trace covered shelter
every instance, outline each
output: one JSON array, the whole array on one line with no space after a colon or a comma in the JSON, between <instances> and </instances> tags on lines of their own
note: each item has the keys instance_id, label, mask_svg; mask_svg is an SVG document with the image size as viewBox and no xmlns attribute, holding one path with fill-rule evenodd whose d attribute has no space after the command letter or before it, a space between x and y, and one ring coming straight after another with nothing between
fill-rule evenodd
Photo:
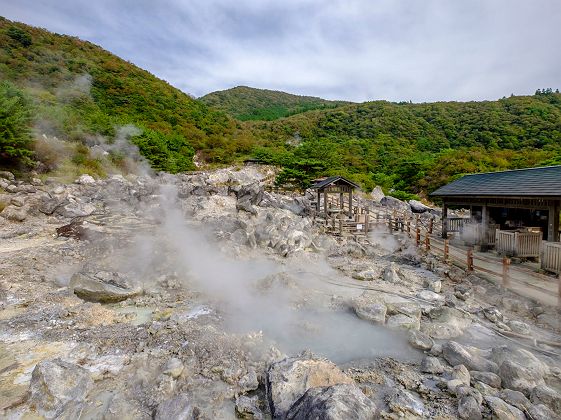
<instances>
[{"instance_id":1,"label":"covered shelter","mask_svg":"<svg viewBox=\"0 0 561 420\"><path fill-rule=\"evenodd\" d=\"M338 212L342 214L347 214L349 218L353 217L353 204L352 206L353 191L359 187L357 184L341 176L334 176L315 180L313 185L309 188L316 190L317 195L316 206L317 213L322 213L322 206L324 214L329 214L334 212ZM333 206L334 201L338 206Z\"/></svg>"},{"instance_id":2,"label":"covered shelter","mask_svg":"<svg viewBox=\"0 0 561 420\"><path fill-rule=\"evenodd\" d=\"M541 238L550 242L555 242L559 240L559 233L561 198L561 166L552 166L467 175L434 191L430 196L441 198L443 203L442 222L442 237L447 238L449 229L452 225L448 217L448 209L453 207L460 208L470 208L472 221L481 227L482 246L486 244L488 238L495 233L495 229L510 231L526 230L530 232L541 232Z\"/></svg>"}]
</instances>

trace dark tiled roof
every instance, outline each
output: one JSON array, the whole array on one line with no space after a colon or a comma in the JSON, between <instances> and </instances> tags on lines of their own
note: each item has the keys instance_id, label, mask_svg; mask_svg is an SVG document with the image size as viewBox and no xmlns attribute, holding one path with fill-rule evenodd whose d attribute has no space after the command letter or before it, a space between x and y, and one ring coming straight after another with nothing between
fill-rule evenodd
<instances>
[{"instance_id":1,"label":"dark tiled roof","mask_svg":"<svg viewBox=\"0 0 561 420\"><path fill-rule=\"evenodd\" d=\"M310 188L316 189L320 189L332 184L338 181L341 181L355 188L359 188L359 186L353 182L348 180L345 178L341 176L332 176L317 182L313 184Z\"/></svg>"},{"instance_id":2,"label":"dark tiled roof","mask_svg":"<svg viewBox=\"0 0 561 420\"><path fill-rule=\"evenodd\" d=\"M547 167L533 168L487 173L483 173L467 175L434 191L431 196L447 197L448 196L504 196L515 197L519 196L548 197L554 196L561 197L561 166L551 166Z\"/></svg>"}]
</instances>

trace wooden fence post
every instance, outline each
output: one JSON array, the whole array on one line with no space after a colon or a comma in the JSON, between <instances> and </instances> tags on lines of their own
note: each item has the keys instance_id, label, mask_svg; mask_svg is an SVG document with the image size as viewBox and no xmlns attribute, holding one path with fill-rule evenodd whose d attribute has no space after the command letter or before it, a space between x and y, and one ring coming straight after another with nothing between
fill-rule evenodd
<instances>
[{"instance_id":1,"label":"wooden fence post","mask_svg":"<svg viewBox=\"0 0 561 420\"><path fill-rule=\"evenodd\" d=\"M559 273L558 278L558 293L559 303L561 306L561 273Z\"/></svg>"},{"instance_id":2,"label":"wooden fence post","mask_svg":"<svg viewBox=\"0 0 561 420\"><path fill-rule=\"evenodd\" d=\"M433 233L433 220L432 217L429 221L429 224L428 233L431 234Z\"/></svg>"},{"instance_id":3,"label":"wooden fence post","mask_svg":"<svg viewBox=\"0 0 561 420\"><path fill-rule=\"evenodd\" d=\"M421 232L419 227L417 227L416 230L416 246L419 246L421 241Z\"/></svg>"},{"instance_id":4,"label":"wooden fence post","mask_svg":"<svg viewBox=\"0 0 561 420\"><path fill-rule=\"evenodd\" d=\"M503 263L503 276L502 280L503 284L504 287L508 287L509 283L510 283L509 278L509 270L511 261L509 257L504 256L502 261Z\"/></svg>"},{"instance_id":5,"label":"wooden fence post","mask_svg":"<svg viewBox=\"0 0 561 420\"><path fill-rule=\"evenodd\" d=\"M450 240L446 239L444 241L444 261L447 262L448 262L449 258L449 241Z\"/></svg>"},{"instance_id":6,"label":"wooden fence post","mask_svg":"<svg viewBox=\"0 0 561 420\"><path fill-rule=\"evenodd\" d=\"M393 222L391 214L388 219L388 224L389 232L392 233L393 233Z\"/></svg>"},{"instance_id":7,"label":"wooden fence post","mask_svg":"<svg viewBox=\"0 0 561 420\"><path fill-rule=\"evenodd\" d=\"M430 251L431 247L430 246L430 237L427 232L425 239L425 245L426 251Z\"/></svg>"},{"instance_id":8,"label":"wooden fence post","mask_svg":"<svg viewBox=\"0 0 561 420\"><path fill-rule=\"evenodd\" d=\"M467 271L471 273L474 269L473 260L473 247L469 247L467 251Z\"/></svg>"},{"instance_id":9,"label":"wooden fence post","mask_svg":"<svg viewBox=\"0 0 561 420\"><path fill-rule=\"evenodd\" d=\"M410 236L411 231L410 220L408 219L407 218L406 225L406 230L408 234L409 238L411 235Z\"/></svg>"}]
</instances>

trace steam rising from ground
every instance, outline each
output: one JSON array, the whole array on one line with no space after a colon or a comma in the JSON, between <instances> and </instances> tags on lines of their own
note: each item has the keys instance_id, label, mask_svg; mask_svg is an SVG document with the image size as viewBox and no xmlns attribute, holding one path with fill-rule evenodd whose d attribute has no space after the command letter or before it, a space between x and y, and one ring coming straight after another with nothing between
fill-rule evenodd
<instances>
[{"instance_id":1,"label":"steam rising from ground","mask_svg":"<svg viewBox=\"0 0 561 420\"><path fill-rule=\"evenodd\" d=\"M138 147L129 141L134 137L142 134L142 130L131 124L115 127L115 134L112 139L97 133L92 133L81 127L75 127L75 132L69 135L61 127L63 117L56 115L57 112L64 116L66 111L53 108L53 116L46 115L34 121L34 131L37 133L34 146L37 159L45 165L44 170L53 172L60 167L63 174L71 171L70 163L78 151L84 154L84 145L86 148L86 157L94 159L100 163L104 173L113 174L133 174L143 176L149 176L153 175L150 165L140 153ZM90 74L85 73L75 77L71 80L61 83L54 92L61 104L69 104L77 100L87 100L94 101L91 95L91 90L93 79Z\"/></svg>"},{"instance_id":2,"label":"steam rising from ground","mask_svg":"<svg viewBox=\"0 0 561 420\"><path fill-rule=\"evenodd\" d=\"M374 226L369 233L369 238L372 244L377 246L383 250L389 253L393 253L397 251L400 247L399 243L393 235L389 233L386 227L382 226Z\"/></svg>"},{"instance_id":3,"label":"steam rising from ground","mask_svg":"<svg viewBox=\"0 0 561 420\"><path fill-rule=\"evenodd\" d=\"M312 263L303 257L294 257L283 264L260 255L257 250L249 259L235 259L222 253L209 237L208 233L189 224L177 201L177 191L173 185L162 185L161 190L161 201L154 214L161 222L155 235L143 237L134 253L137 257L130 267L136 266L135 270L143 271L136 263L143 264L148 273L153 260L145 257L157 250L166 249L166 270L178 273L180 278L188 279L185 286L201 292L210 303L224 317L225 327L233 333L263 332L265 339L270 340L282 351L291 354L307 349L340 362L383 355L413 359L416 355L405 343L404 335L361 320L343 308L334 309L331 304L334 295L357 296L361 291L334 286L325 282L325 277L343 281L343 277L324 262Z\"/></svg>"}]
</instances>

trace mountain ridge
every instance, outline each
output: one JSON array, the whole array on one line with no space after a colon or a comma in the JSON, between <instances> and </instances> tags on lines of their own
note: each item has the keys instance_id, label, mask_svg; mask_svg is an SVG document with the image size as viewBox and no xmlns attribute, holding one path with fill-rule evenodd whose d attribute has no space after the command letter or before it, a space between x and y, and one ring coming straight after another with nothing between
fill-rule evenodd
<instances>
[{"instance_id":1,"label":"mountain ridge","mask_svg":"<svg viewBox=\"0 0 561 420\"><path fill-rule=\"evenodd\" d=\"M255 88L243 85L219 91L212 92L197 99L207 104L221 110L234 117L242 121L253 120L264 120L268 121L286 117L308 111L322 109L329 109L353 103L349 101L334 101L312 96L299 95L277 90Z\"/></svg>"}]
</instances>

